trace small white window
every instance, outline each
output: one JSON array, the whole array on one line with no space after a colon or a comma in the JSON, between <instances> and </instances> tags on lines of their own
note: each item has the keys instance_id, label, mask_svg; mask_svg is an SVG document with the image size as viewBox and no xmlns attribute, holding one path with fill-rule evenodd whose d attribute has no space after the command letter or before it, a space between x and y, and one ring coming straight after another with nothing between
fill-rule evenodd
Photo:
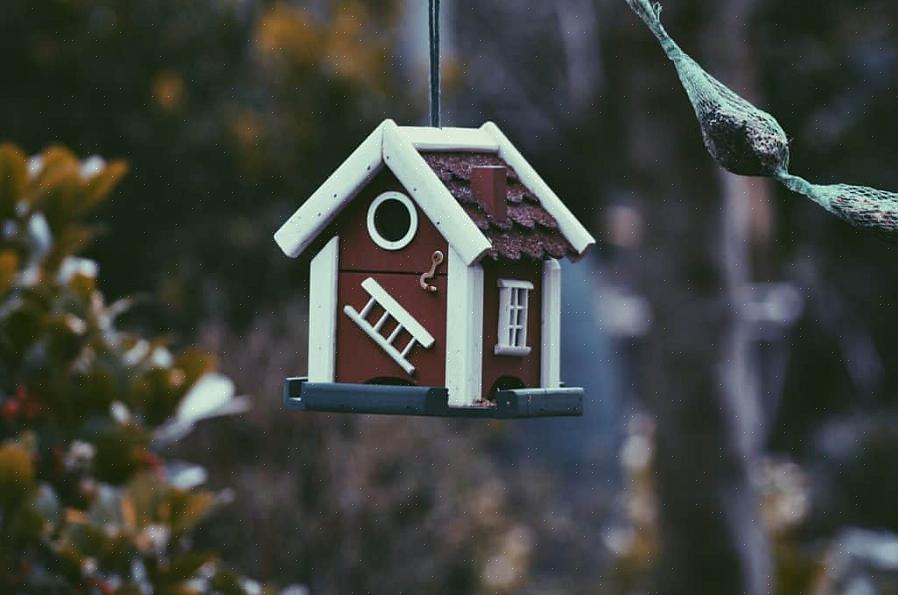
<instances>
[{"instance_id":1,"label":"small white window","mask_svg":"<svg viewBox=\"0 0 898 595\"><path fill-rule=\"evenodd\" d=\"M404 248L414 239L418 226L418 217L416 207L409 197L401 193L392 191L378 195L372 202L367 212L367 226L370 237L380 247L386 250L396 251Z\"/></svg>"},{"instance_id":2,"label":"small white window","mask_svg":"<svg viewBox=\"0 0 898 595\"><path fill-rule=\"evenodd\" d=\"M533 288L533 284L525 281L500 279L498 283L499 291L499 310L498 341L494 351L495 355L525 356L529 354L531 349L527 344L527 332L529 293Z\"/></svg>"}]
</instances>

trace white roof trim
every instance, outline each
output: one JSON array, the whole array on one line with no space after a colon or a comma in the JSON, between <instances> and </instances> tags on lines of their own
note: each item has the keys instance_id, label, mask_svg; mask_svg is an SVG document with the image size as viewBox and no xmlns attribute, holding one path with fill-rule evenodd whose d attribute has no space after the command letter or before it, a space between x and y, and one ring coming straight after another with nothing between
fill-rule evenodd
<instances>
[{"instance_id":1,"label":"white roof trim","mask_svg":"<svg viewBox=\"0 0 898 595\"><path fill-rule=\"evenodd\" d=\"M427 216L449 243L459 254L467 265L473 264L491 248L491 244L463 209L398 126L391 121L384 124L383 141L383 155L385 164L394 174L412 196Z\"/></svg>"},{"instance_id":2,"label":"white roof trim","mask_svg":"<svg viewBox=\"0 0 898 595\"><path fill-rule=\"evenodd\" d=\"M558 221L560 230L580 256L596 241L592 237L498 128L490 121L478 129L410 127L399 127L389 118L376 128L364 141L284 224L275 234L275 240L287 256L296 257L308 248L364 186L386 165L409 192L426 215L468 266L478 261L492 246L421 156L419 151L476 151L495 152L515 170L522 183L534 193L544 208Z\"/></svg>"},{"instance_id":3,"label":"white roof trim","mask_svg":"<svg viewBox=\"0 0 898 595\"><path fill-rule=\"evenodd\" d=\"M274 235L275 241L287 256L294 258L300 255L334 219L364 185L378 173L383 165L382 146L383 129L390 120L387 120L376 128L365 140L282 226Z\"/></svg>"},{"instance_id":4,"label":"white roof trim","mask_svg":"<svg viewBox=\"0 0 898 595\"><path fill-rule=\"evenodd\" d=\"M580 257L594 244L595 240L539 175L494 123L488 121L480 129L495 139L499 146L498 155L514 169L523 185L534 193L541 204L558 222L560 231L571 244Z\"/></svg>"},{"instance_id":5,"label":"white roof trim","mask_svg":"<svg viewBox=\"0 0 898 595\"><path fill-rule=\"evenodd\" d=\"M499 151L499 144L491 135L481 129L457 128L407 127L398 128L414 147L420 151L450 151L491 152L495 153Z\"/></svg>"}]
</instances>

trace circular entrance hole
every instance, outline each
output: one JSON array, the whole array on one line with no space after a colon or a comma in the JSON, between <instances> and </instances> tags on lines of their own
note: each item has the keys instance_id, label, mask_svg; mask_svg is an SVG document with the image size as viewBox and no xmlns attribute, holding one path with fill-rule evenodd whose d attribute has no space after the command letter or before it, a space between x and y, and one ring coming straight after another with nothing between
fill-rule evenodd
<instances>
[{"instance_id":1,"label":"circular entrance hole","mask_svg":"<svg viewBox=\"0 0 898 595\"><path fill-rule=\"evenodd\" d=\"M369 235L378 246L387 250L399 250L407 246L413 239L416 233L418 224L418 218L415 206L406 195L396 192L388 192L378 196L369 207L367 220Z\"/></svg>"}]
</instances>

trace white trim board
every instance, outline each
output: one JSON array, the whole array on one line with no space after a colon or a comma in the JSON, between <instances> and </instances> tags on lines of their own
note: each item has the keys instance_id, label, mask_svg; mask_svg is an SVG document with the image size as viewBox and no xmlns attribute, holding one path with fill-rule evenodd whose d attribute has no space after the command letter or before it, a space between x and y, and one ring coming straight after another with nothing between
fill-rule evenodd
<instances>
[{"instance_id":1,"label":"white trim board","mask_svg":"<svg viewBox=\"0 0 898 595\"><path fill-rule=\"evenodd\" d=\"M542 276L542 308L541 331L541 387L549 389L561 387L561 376L560 372L561 362L560 350L561 346L561 266L557 260L551 259L544 262Z\"/></svg>"},{"instance_id":2,"label":"white trim board","mask_svg":"<svg viewBox=\"0 0 898 595\"><path fill-rule=\"evenodd\" d=\"M523 156L493 122L487 122L480 128L495 139L499 146L499 156L514 169L523 185L536 195L541 204L558 222L560 231L571 244L577 253L582 256L591 246L595 244L595 240Z\"/></svg>"},{"instance_id":3,"label":"white trim board","mask_svg":"<svg viewBox=\"0 0 898 595\"><path fill-rule=\"evenodd\" d=\"M308 377L311 382L334 382L335 374L338 275L339 239L335 235L311 261L310 270L309 321L308 352Z\"/></svg>"},{"instance_id":4,"label":"white trim board","mask_svg":"<svg viewBox=\"0 0 898 595\"><path fill-rule=\"evenodd\" d=\"M468 265L476 262L491 248L491 244L468 216L396 124L390 119L384 121L283 225L275 234L275 240L285 254L296 258L316 239L367 183L386 164L410 193L415 201L448 242L458 250ZM421 132L414 128L409 134L421 138ZM482 142L484 134L466 136L479 136Z\"/></svg>"},{"instance_id":5,"label":"white trim board","mask_svg":"<svg viewBox=\"0 0 898 595\"><path fill-rule=\"evenodd\" d=\"M445 151L498 152L500 146L491 135L481 129L467 128L400 127L401 132L418 151Z\"/></svg>"},{"instance_id":6,"label":"white trim board","mask_svg":"<svg viewBox=\"0 0 898 595\"><path fill-rule=\"evenodd\" d=\"M453 406L473 405L482 395L482 377L484 274L482 266L478 264L468 266L457 252L450 247L448 261L447 296L447 312L446 321L447 327L445 380L449 393L449 404Z\"/></svg>"},{"instance_id":7,"label":"white trim board","mask_svg":"<svg viewBox=\"0 0 898 595\"><path fill-rule=\"evenodd\" d=\"M382 141L384 122L373 131L364 141L302 205L279 229L274 236L275 241L287 256L295 258L305 251L336 217L343 208L349 204L359 190L379 172L383 164L382 153Z\"/></svg>"},{"instance_id":8,"label":"white trim board","mask_svg":"<svg viewBox=\"0 0 898 595\"><path fill-rule=\"evenodd\" d=\"M391 121L384 124L383 141L383 155L385 163L412 196L428 218L448 242L459 254L467 265L477 261L491 248L491 244L415 148L402 133L400 128Z\"/></svg>"},{"instance_id":9,"label":"white trim board","mask_svg":"<svg viewBox=\"0 0 898 595\"><path fill-rule=\"evenodd\" d=\"M501 278L497 280L497 288L511 288L524 289L530 291L534 290L534 284L528 281L511 279Z\"/></svg>"},{"instance_id":10,"label":"white trim board","mask_svg":"<svg viewBox=\"0 0 898 595\"><path fill-rule=\"evenodd\" d=\"M470 219L445 186L420 155L420 151L478 151L495 152L514 169L521 181L538 199L542 205L558 222L560 230L579 255L583 255L596 241L592 237L494 123L489 122L476 129L450 128L400 127L389 118L379 125L364 141L284 224L275 234L275 240L287 256L296 257L305 251L357 194L385 164L406 188L423 211L468 266L476 262L491 248L490 242Z\"/></svg>"}]
</instances>

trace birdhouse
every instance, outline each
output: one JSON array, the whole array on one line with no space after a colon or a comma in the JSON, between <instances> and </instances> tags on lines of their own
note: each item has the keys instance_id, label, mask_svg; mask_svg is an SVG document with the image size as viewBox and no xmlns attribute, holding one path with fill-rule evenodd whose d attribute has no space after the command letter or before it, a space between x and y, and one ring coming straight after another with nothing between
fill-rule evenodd
<instances>
[{"instance_id":1,"label":"birdhouse","mask_svg":"<svg viewBox=\"0 0 898 595\"><path fill-rule=\"evenodd\" d=\"M310 255L308 378L287 378L284 397L287 408L309 411L336 411L472 417L525 417L582 414L582 389L562 387L560 351L561 299L560 258L580 258L595 241L494 123L473 129L401 127L386 119L275 233L276 244L290 257Z\"/></svg>"}]
</instances>

